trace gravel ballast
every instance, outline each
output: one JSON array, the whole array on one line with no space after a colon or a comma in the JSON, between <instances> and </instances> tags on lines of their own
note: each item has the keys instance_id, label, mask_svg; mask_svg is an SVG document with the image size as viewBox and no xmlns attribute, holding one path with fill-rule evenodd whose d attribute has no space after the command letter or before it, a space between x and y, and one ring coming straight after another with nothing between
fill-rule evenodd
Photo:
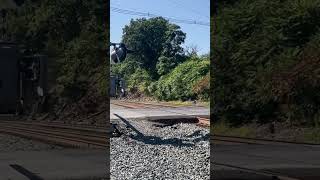
<instances>
[{"instance_id":1,"label":"gravel ballast","mask_svg":"<svg viewBox=\"0 0 320 180\"><path fill-rule=\"evenodd\" d=\"M138 131L142 133L140 136L129 128L122 128L126 125L118 123L124 132L125 130L125 134L118 138L111 138L111 179L115 180L130 179L164 179L185 180L199 179L203 180L210 179L210 148L209 137L210 139L209 129L199 127L194 124L176 124L171 126L159 125L157 126L152 122L144 120L130 120L130 122Z\"/></svg>"},{"instance_id":2,"label":"gravel ballast","mask_svg":"<svg viewBox=\"0 0 320 180\"><path fill-rule=\"evenodd\" d=\"M47 144L37 141L27 139L15 136L4 134L0 134L0 152L5 152L24 151L34 151L47 150L58 149L62 149L62 147L53 145Z\"/></svg>"}]
</instances>

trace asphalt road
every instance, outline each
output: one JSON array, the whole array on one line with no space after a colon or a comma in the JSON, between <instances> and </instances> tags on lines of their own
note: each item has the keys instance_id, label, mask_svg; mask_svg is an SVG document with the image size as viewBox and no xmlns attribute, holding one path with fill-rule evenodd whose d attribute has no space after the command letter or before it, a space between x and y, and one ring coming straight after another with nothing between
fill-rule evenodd
<instances>
[{"instance_id":1,"label":"asphalt road","mask_svg":"<svg viewBox=\"0 0 320 180\"><path fill-rule=\"evenodd\" d=\"M209 116L210 109L205 107L193 106L180 107L172 108L168 107L146 108L142 108L132 109L112 104L110 106L110 116L111 120L115 120L119 118L113 114L117 114L123 117L130 119L146 119L146 118L151 120L154 119L162 119L179 118L195 116Z\"/></svg>"},{"instance_id":2,"label":"asphalt road","mask_svg":"<svg viewBox=\"0 0 320 180\"><path fill-rule=\"evenodd\" d=\"M36 180L45 180L82 179L101 179L106 177L107 173L106 160L106 151L102 150L96 150L90 149L86 150L76 149L61 149L63 150L40 151L21 151L0 153L0 180L30 180L28 179Z\"/></svg>"},{"instance_id":3,"label":"asphalt road","mask_svg":"<svg viewBox=\"0 0 320 180\"><path fill-rule=\"evenodd\" d=\"M320 146L292 145L260 145L238 144L228 145L219 143L211 146L211 153L216 163L223 164L261 171L273 172L282 175L299 179L320 179ZM253 173L245 173L245 172L223 166L213 165L213 179L233 179L236 177L240 179L259 179L263 177L255 178Z\"/></svg>"}]
</instances>

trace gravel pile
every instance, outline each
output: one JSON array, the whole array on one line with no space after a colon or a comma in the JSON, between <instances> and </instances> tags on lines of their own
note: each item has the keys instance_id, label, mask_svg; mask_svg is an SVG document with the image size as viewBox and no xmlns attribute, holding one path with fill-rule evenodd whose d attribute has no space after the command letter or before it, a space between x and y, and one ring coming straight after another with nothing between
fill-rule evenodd
<instances>
[{"instance_id":1,"label":"gravel pile","mask_svg":"<svg viewBox=\"0 0 320 180\"><path fill-rule=\"evenodd\" d=\"M0 152L4 152L23 151L32 151L45 150L58 149L62 149L62 147L53 145L47 144L40 142L26 139L18 137L5 134L0 134Z\"/></svg>"},{"instance_id":2,"label":"gravel pile","mask_svg":"<svg viewBox=\"0 0 320 180\"><path fill-rule=\"evenodd\" d=\"M184 179L189 180L195 179L200 180L210 179L210 148L209 137L210 139L209 129L199 127L193 124L177 124L170 126L158 126L148 121L130 121L131 124L144 135L138 135L140 134L128 129L121 129L126 130L125 135L118 138L111 138L111 179L117 180L126 179L169 179L180 180ZM120 127L124 127L125 126L119 123Z\"/></svg>"}]
</instances>

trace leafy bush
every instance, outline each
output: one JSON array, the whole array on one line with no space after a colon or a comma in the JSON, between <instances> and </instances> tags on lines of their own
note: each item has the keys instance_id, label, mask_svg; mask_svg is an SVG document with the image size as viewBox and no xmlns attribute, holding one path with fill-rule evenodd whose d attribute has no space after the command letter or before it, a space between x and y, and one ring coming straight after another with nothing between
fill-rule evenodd
<instances>
[{"instance_id":1,"label":"leafy bush","mask_svg":"<svg viewBox=\"0 0 320 180\"><path fill-rule=\"evenodd\" d=\"M196 99L197 93L193 91L195 84L199 82L202 78L208 74L209 70L210 63L208 59L191 59L179 65L173 70L171 72L160 78L156 85L156 89L155 94L158 99L163 100L181 100Z\"/></svg>"},{"instance_id":2,"label":"leafy bush","mask_svg":"<svg viewBox=\"0 0 320 180\"><path fill-rule=\"evenodd\" d=\"M136 91L136 90L141 93L144 93L145 95L149 95L148 87L151 83L152 80L150 76L146 70L145 69L137 68L134 73L128 78L127 82L129 91Z\"/></svg>"},{"instance_id":3,"label":"leafy bush","mask_svg":"<svg viewBox=\"0 0 320 180\"><path fill-rule=\"evenodd\" d=\"M210 98L210 73L207 74L207 75L199 79L194 85L192 90L198 97L198 99L203 100L204 100L208 101Z\"/></svg>"}]
</instances>

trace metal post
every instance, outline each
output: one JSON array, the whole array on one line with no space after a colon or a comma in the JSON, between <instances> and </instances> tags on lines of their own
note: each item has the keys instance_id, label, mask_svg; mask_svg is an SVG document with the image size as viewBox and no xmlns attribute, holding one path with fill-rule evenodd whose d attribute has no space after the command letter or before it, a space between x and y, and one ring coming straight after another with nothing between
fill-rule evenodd
<instances>
[{"instance_id":1,"label":"metal post","mask_svg":"<svg viewBox=\"0 0 320 180\"><path fill-rule=\"evenodd\" d=\"M1 9L0 12L1 12L2 26L1 24L2 37L3 41L5 38L5 34L6 30L5 29L6 19L5 21L6 15L6 10L5 9Z\"/></svg>"}]
</instances>

